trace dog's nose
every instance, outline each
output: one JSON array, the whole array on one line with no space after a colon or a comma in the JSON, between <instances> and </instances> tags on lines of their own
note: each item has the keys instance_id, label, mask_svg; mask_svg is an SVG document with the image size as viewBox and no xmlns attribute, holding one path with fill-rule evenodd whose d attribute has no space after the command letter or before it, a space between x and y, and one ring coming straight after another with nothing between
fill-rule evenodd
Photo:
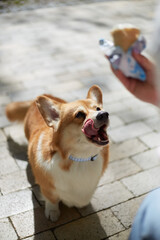
<instances>
[{"instance_id":1,"label":"dog's nose","mask_svg":"<svg viewBox=\"0 0 160 240\"><path fill-rule=\"evenodd\" d=\"M101 111L97 114L96 119L99 121L104 121L108 120L109 114L110 113L103 111Z\"/></svg>"}]
</instances>

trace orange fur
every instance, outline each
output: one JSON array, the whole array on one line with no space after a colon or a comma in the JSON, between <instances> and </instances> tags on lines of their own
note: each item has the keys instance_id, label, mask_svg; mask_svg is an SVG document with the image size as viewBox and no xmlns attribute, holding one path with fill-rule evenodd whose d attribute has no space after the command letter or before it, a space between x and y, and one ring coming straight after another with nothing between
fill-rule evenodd
<instances>
[{"instance_id":1,"label":"orange fur","mask_svg":"<svg viewBox=\"0 0 160 240\"><path fill-rule=\"evenodd\" d=\"M105 171L108 165L109 159L109 145L106 146L106 148L105 146L101 152L103 159L104 159L103 163L102 176Z\"/></svg>"},{"instance_id":2,"label":"orange fur","mask_svg":"<svg viewBox=\"0 0 160 240\"><path fill-rule=\"evenodd\" d=\"M6 110L6 114L9 120L12 121L23 121L26 114L29 108L32 103L32 101L27 101L23 102L14 102L7 105Z\"/></svg>"}]
</instances>

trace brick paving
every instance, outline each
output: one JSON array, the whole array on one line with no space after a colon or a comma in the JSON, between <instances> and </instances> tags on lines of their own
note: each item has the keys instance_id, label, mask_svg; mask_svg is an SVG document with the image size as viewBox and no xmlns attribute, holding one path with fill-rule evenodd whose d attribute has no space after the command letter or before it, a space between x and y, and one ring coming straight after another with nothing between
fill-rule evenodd
<instances>
[{"instance_id":1,"label":"brick paving","mask_svg":"<svg viewBox=\"0 0 160 240\"><path fill-rule=\"evenodd\" d=\"M109 66L99 48L98 41L101 37L110 38L109 32L115 24L125 22L132 23L140 28L147 39L148 45L147 51L150 52L152 34L154 10L156 5L156 1L146 0L137 1L133 0L127 1L88 1L70 6L53 7L0 14L0 16L0 115L0 239L7 240L25 239L30 240L56 240L74 239L85 240L100 240L104 239L115 240L127 240L133 219L138 208L147 193L160 185L160 160L158 156L158 147L160 142L159 111L156 107L138 100L128 93L111 72ZM110 114L110 127L108 132L110 137L110 161L108 169L100 181L89 206L82 209L71 208L61 205L62 213L61 218L55 223L48 221L44 215L44 210L38 188L35 184L27 158L25 141L21 125L9 123L4 114L5 105L12 101L32 99L43 93L50 93L69 101L85 97L89 87L96 83L102 88L104 97L104 107Z\"/></svg>"}]
</instances>

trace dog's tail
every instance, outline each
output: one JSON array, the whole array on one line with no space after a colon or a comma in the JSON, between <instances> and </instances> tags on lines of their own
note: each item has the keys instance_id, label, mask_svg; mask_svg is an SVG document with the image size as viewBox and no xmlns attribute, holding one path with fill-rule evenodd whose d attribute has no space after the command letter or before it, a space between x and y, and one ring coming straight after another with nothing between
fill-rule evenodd
<instances>
[{"instance_id":1,"label":"dog's tail","mask_svg":"<svg viewBox=\"0 0 160 240\"><path fill-rule=\"evenodd\" d=\"M26 101L22 102L15 102L11 103L6 106L6 114L7 118L11 121L20 121L20 122L24 120L26 114L29 108L33 102L34 101Z\"/></svg>"}]
</instances>

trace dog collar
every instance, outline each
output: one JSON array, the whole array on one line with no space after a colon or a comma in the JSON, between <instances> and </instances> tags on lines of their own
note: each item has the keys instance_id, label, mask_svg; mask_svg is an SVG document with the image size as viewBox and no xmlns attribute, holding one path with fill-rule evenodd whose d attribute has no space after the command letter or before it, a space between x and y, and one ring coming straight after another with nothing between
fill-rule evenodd
<instances>
[{"instance_id":1,"label":"dog collar","mask_svg":"<svg viewBox=\"0 0 160 240\"><path fill-rule=\"evenodd\" d=\"M78 158L74 157L71 155L70 154L69 159L77 162L82 162L93 161L97 159L98 154L95 155L88 158Z\"/></svg>"}]
</instances>

